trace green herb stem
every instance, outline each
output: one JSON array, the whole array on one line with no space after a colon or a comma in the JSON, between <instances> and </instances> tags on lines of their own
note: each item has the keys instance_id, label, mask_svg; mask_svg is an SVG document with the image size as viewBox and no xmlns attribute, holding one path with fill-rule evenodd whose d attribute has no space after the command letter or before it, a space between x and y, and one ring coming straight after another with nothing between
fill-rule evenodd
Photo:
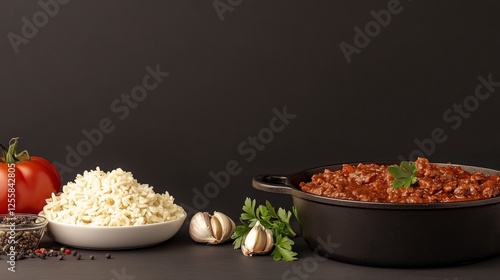
<instances>
[{"instance_id":1,"label":"green herb stem","mask_svg":"<svg viewBox=\"0 0 500 280\"><path fill-rule=\"evenodd\" d=\"M0 150L2 151L4 158L4 162L9 164L13 163L17 163L17 162L30 160L30 156L27 150L23 150L22 152L18 153L17 152L18 140L20 139L17 137L10 140L8 149L7 149L2 145L0 143Z\"/></svg>"}]
</instances>

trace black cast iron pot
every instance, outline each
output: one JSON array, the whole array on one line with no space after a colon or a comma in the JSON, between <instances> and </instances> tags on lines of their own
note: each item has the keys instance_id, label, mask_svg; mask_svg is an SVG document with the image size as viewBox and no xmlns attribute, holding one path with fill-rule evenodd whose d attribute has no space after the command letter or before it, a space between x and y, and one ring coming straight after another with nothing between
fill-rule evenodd
<instances>
[{"instance_id":1,"label":"black cast iron pot","mask_svg":"<svg viewBox=\"0 0 500 280\"><path fill-rule=\"evenodd\" d=\"M291 195L298 214L301 233L306 242L316 253L334 260L363 265L389 267L422 267L459 265L478 261L498 255L500 251L500 197L472 201L420 204L367 202L331 198L310 194L300 190L299 183L303 181L308 182L313 174L323 172L325 168L334 171L343 168L341 164L308 169L288 176L266 175L255 176L252 183L254 188L268 192ZM492 175L500 175L500 171L485 168L469 166L460 166L469 172L478 171ZM392 164L387 161L378 164Z\"/></svg>"}]
</instances>

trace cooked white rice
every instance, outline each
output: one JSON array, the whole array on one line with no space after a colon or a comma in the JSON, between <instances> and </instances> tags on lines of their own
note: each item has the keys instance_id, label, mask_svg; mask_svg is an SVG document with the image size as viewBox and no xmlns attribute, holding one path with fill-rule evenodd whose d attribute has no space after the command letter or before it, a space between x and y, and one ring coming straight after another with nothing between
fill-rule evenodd
<instances>
[{"instance_id":1,"label":"cooked white rice","mask_svg":"<svg viewBox=\"0 0 500 280\"><path fill-rule=\"evenodd\" d=\"M47 203L40 215L44 216L49 220L68 224L81 225L108 226L128 226L152 224L177 219L185 215L184 209L174 203L174 198L167 192L160 194L154 192L153 188L146 184L139 184L130 171L126 172L119 168L107 173L103 172L97 166L96 170L86 171L82 175L78 174L74 182L70 182L63 186L63 192L57 195L53 193L51 198L47 199Z\"/></svg>"}]
</instances>

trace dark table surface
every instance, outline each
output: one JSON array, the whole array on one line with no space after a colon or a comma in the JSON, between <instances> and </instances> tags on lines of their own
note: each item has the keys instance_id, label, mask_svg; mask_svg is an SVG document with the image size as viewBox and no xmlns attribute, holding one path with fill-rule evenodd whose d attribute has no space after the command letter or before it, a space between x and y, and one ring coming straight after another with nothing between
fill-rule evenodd
<instances>
[{"instance_id":1,"label":"dark table surface","mask_svg":"<svg viewBox=\"0 0 500 280\"><path fill-rule=\"evenodd\" d=\"M295 238L294 250L299 253L299 259L294 262L275 262L271 256L263 256L245 257L240 250L234 250L231 243L215 246L197 244L190 239L187 224L184 224L180 231L171 239L161 244L151 247L131 250L109 251L97 251L76 249L82 254L82 259L78 260L70 255L61 261L54 258L43 260L38 258L21 260L16 263L16 272L8 272L7 256L0 256L0 279L82 279L131 280L154 279L286 279L290 280L315 279L410 279L432 280L499 279L500 263L500 256L477 263L454 267L415 269L378 268L353 265L324 259L316 255L300 237ZM62 247L45 236L39 247L56 248ZM112 259L106 259L106 253L111 253ZM89 255L95 255L94 261L89 259Z\"/></svg>"}]
</instances>

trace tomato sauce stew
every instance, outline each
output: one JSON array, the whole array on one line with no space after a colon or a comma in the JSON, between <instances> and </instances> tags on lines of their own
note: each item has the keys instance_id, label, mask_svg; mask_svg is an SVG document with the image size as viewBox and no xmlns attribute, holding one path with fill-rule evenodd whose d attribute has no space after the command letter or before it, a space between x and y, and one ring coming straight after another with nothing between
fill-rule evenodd
<instances>
[{"instance_id":1,"label":"tomato sauce stew","mask_svg":"<svg viewBox=\"0 0 500 280\"><path fill-rule=\"evenodd\" d=\"M416 183L407 188L392 188L392 182L394 178L387 170L387 166L374 164L359 164L355 166L344 164L341 170L334 171L326 170L322 173L314 174L309 182L301 182L299 186L303 191L317 195L335 198L352 200L376 202L411 203L452 202L481 199L494 197L500 195L500 176L487 175L480 172L467 172L459 166L449 165L442 166L430 163L426 158L419 158L415 161L415 165L418 170Z\"/></svg>"}]
</instances>

